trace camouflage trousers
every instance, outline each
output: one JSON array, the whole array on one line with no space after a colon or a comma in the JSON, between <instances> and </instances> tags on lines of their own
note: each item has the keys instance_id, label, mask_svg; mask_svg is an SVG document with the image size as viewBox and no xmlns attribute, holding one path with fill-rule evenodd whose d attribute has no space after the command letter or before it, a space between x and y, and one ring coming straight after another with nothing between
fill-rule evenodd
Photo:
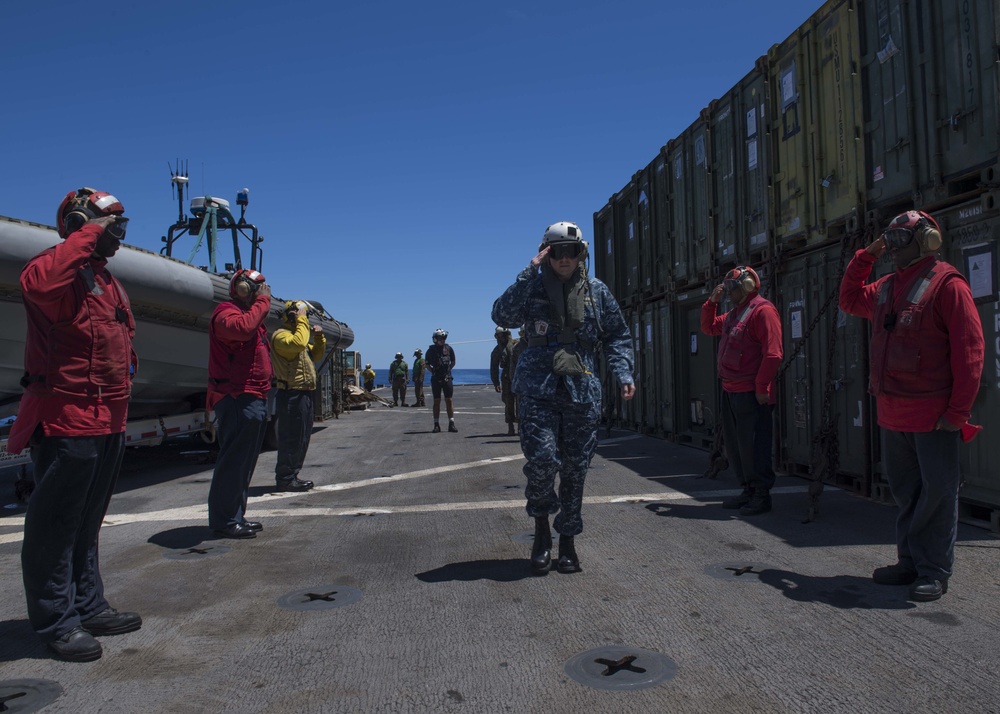
<instances>
[{"instance_id":1,"label":"camouflage trousers","mask_svg":"<svg viewBox=\"0 0 1000 714\"><path fill-rule=\"evenodd\" d=\"M516 408L516 402L515 395L511 390L510 382L504 381L501 384L501 395L505 410L505 423L509 424L518 422Z\"/></svg>"},{"instance_id":2,"label":"camouflage trousers","mask_svg":"<svg viewBox=\"0 0 1000 714\"><path fill-rule=\"evenodd\" d=\"M538 517L557 514L552 526L560 535L574 536L583 531L581 511L585 478L598 442L597 432L600 415L600 403L573 403L561 389L554 400L537 399L521 395L518 400L520 424L520 443L527 462L523 468L527 481L525 492L527 503L526 509L529 516ZM559 475L558 496L555 489L555 477Z\"/></svg>"}]
</instances>

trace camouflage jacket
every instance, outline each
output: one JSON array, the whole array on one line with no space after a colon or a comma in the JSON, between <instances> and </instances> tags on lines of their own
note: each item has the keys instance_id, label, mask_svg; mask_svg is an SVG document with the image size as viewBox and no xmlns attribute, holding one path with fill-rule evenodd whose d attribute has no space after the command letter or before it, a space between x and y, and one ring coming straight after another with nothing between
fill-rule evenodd
<instances>
[{"instance_id":1,"label":"camouflage jacket","mask_svg":"<svg viewBox=\"0 0 1000 714\"><path fill-rule=\"evenodd\" d=\"M589 293L586 299L584 324L575 331L577 347L587 374L560 377L553 372L553 357L557 348L558 328L554 323L541 275L538 270L529 265L494 303L491 317L497 325L510 328L522 327L521 338L526 345L517 362L512 388L515 393L536 398L553 398L561 380L572 400L579 403L599 402L603 396L597 366L597 349L602 351L609 370L620 384L633 384L633 351L630 333L617 302L608 287L598 279L589 277ZM550 344L533 344L543 337Z\"/></svg>"}]
</instances>

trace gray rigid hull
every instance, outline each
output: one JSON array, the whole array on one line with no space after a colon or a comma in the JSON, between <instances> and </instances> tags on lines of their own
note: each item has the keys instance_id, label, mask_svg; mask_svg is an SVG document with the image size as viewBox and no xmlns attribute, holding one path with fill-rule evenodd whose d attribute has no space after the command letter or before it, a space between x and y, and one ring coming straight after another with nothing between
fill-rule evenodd
<instances>
[{"instance_id":1,"label":"gray rigid hull","mask_svg":"<svg viewBox=\"0 0 1000 714\"><path fill-rule=\"evenodd\" d=\"M139 361L139 369L134 381L129 418L182 413L202 408L207 384L208 324L216 305L228 299L228 278L224 275L213 275L187 263L124 243L109 263L109 269L125 286L136 320L135 348ZM26 325L19 284L19 275L26 262L43 250L60 241L54 228L0 216L0 324L5 325L0 337L0 418L16 413L20 395ZM345 349L353 343L354 335L350 327L325 314L312 320L322 328L327 338L327 350ZM269 332L279 326L284 301L273 296L267 325Z\"/></svg>"}]
</instances>

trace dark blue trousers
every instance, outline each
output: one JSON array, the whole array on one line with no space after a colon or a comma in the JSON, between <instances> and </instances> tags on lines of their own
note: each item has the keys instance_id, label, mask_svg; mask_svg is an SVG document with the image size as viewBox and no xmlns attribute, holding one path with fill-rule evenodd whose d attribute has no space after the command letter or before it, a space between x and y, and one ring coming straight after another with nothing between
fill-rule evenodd
<instances>
[{"instance_id":1,"label":"dark blue trousers","mask_svg":"<svg viewBox=\"0 0 1000 714\"><path fill-rule=\"evenodd\" d=\"M297 478L302 468L311 438L314 415L314 404L313 393L309 391L279 389L277 393L276 406L278 447L275 474L276 481L280 483L290 481Z\"/></svg>"},{"instance_id":2,"label":"dark blue trousers","mask_svg":"<svg viewBox=\"0 0 1000 714\"><path fill-rule=\"evenodd\" d=\"M561 535L574 536L583 531L581 510L586 475L598 443L597 431L600 414L600 403L573 403L563 389L551 400L530 398L522 395L519 400L520 416L520 443L526 459L523 472L527 478L525 493L527 501L526 509L529 516L539 517L557 513L552 526ZM554 485L557 474L559 478L559 490L557 496Z\"/></svg>"},{"instance_id":3,"label":"dark blue trousers","mask_svg":"<svg viewBox=\"0 0 1000 714\"><path fill-rule=\"evenodd\" d=\"M42 437L39 445L33 446L31 454L34 465L35 486L26 511L21 558L29 621L44 642L52 642L87 619L108 608L99 568L98 541L100 528L109 505L119 472L124 452L124 433L110 435L78 437Z\"/></svg>"},{"instance_id":4,"label":"dark blue trousers","mask_svg":"<svg viewBox=\"0 0 1000 714\"><path fill-rule=\"evenodd\" d=\"M759 488L770 490L775 482L772 452L773 424L773 406L759 404L753 392L732 393L723 391L722 400L722 422L726 453L742 487L752 489Z\"/></svg>"},{"instance_id":5,"label":"dark blue trousers","mask_svg":"<svg viewBox=\"0 0 1000 714\"><path fill-rule=\"evenodd\" d=\"M899 509L896 525L897 547L899 562L923 576L946 581L952 574L958 519L958 493L961 476L959 462L960 433L941 430L920 433L891 431L883 428L881 432L883 462L893 497Z\"/></svg>"},{"instance_id":6,"label":"dark blue trousers","mask_svg":"<svg viewBox=\"0 0 1000 714\"><path fill-rule=\"evenodd\" d=\"M220 449L216 462L208 499L209 527L219 530L244 521L249 488L262 444L267 422L267 400L250 394L242 394L237 397L226 396L215 405L218 438Z\"/></svg>"}]
</instances>

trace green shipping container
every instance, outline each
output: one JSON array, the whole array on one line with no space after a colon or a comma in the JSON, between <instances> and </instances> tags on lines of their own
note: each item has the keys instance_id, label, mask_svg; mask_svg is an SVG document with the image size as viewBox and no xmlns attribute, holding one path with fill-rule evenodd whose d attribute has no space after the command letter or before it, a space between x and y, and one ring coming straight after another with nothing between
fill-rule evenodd
<instances>
[{"instance_id":1,"label":"green shipping container","mask_svg":"<svg viewBox=\"0 0 1000 714\"><path fill-rule=\"evenodd\" d=\"M1000 9L996 0L865 0L859 3L866 167L865 184L869 203L892 213L897 207L926 206L959 199L983 188L981 184L995 184L998 148L998 78L997 49L1000 44Z\"/></svg>"},{"instance_id":2,"label":"green shipping container","mask_svg":"<svg viewBox=\"0 0 1000 714\"><path fill-rule=\"evenodd\" d=\"M717 338L701 333L700 319L701 307L716 285L701 284L676 295L675 304L675 322L676 332L671 345L676 367L676 379L674 391L676 438L680 443L688 443L703 448L710 448L717 430L721 430L721 417L719 411L719 386L716 374Z\"/></svg>"},{"instance_id":3,"label":"green shipping container","mask_svg":"<svg viewBox=\"0 0 1000 714\"><path fill-rule=\"evenodd\" d=\"M778 277L779 288L777 306L782 317L785 372L778 384L779 466L789 473L808 474L813 460L813 438L832 418L838 445L838 472L824 472L824 481L846 487L864 495L871 493L871 440L873 431L870 398L867 392L867 321L846 315L838 307L840 279L841 245L833 245L789 260ZM823 410L826 379L832 379L834 386L827 413ZM832 301L811 330L815 319L832 295ZM843 257L844 268L854 253L850 250ZM832 372L828 374L832 347Z\"/></svg>"},{"instance_id":4,"label":"green shipping container","mask_svg":"<svg viewBox=\"0 0 1000 714\"><path fill-rule=\"evenodd\" d=\"M700 119L693 124L677 139L671 140L664 149L667 157L671 180L669 198L671 209L669 238L672 244L674 253L673 278L678 286L700 283L709 275L713 261L713 249L709 234L709 171L706 136L706 123Z\"/></svg>"},{"instance_id":5,"label":"green shipping container","mask_svg":"<svg viewBox=\"0 0 1000 714\"><path fill-rule=\"evenodd\" d=\"M669 170L666 158L661 152L646 169L651 181L652 198L650 235L652 243L650 257L652 264L653 295L658 295L670 289L672 278L673 252L670 237L670 204L669 199L670 185Z\"/></svg>"},{"instance_id":6,"label":"green shipping container","mask_svg":"<svg viewBox=\"0 0 1000 714\"><path fill-rule=\"evenodd\" d=\"M614 216L614 203L610 201L602 209L594 214L594 235L591 251L595 276L607 285L611 291L617 298L619 294L616 273L617 256L615 239Z\"/></svg>"},{"instance_id":7,"label":"green shipping container","mask_svg":"<svg viewBox=\"0 0 1000 714\"><path fill-rule=\"evenodd\" d=\"M642 310L636 356L639 377L637 387L637 399L641 399L641 432L658 436L669 436L673 431L673 362L670 347L670 323L671 305L663 299L644 305Z\"/></svg>"},{"instance_id":8,"label":"green shipping container","mask_svg":"<svg viewBox=\"0 0 1000 714\"><path fill-rule=\"evenodd\" d=\"M782 43L771 48L768 59L773 90L771 94L772 148L774 153L773 196L777 242L797 247L814 247L856 231L864 212L863 156L859 41L854 0L829 0L805 23Z\"/></svg>"}]
</instances>

